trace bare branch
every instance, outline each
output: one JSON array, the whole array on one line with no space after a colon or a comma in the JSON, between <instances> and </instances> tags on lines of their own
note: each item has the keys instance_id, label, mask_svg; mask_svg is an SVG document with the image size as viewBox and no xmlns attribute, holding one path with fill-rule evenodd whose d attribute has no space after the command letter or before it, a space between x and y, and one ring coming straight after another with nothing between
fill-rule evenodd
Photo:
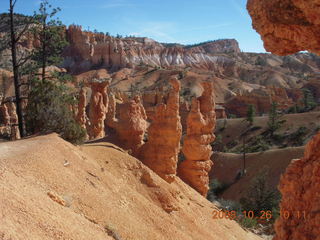
<instances>
[{"instance_id":1,"label":"bare branch","mask_svg":"<svg viewBox=\"0 0 320 240\"><path fill-rule=\"evenodd\" d=\"M19 33L16 39L17 43L23 35L29 28L30 26L33 22L33 18L31 16L26 24L25 22L25 24L23 30Z\"/></svg>"},{"instance_id":2,"label":"bare branch","mask_svg":"<svg viewBox=\"0 0 320 240\"><path fill-rule=\"evenodd\" d=\"M19 59L17 66L20 67L24 65L27 61L31 59L32 55L31 54L23 58Z\"/></svg>"},{"instance_id":3,"label":"bare branch","mask_svg":"<svg viewBox=\"0 0 320 240\"><path fill-rule=\"evenodd\" d=\"M18 0L14 0L13 5L12 3L12 8L14 8L17 1Z\"/></svg>"}]
</instances>

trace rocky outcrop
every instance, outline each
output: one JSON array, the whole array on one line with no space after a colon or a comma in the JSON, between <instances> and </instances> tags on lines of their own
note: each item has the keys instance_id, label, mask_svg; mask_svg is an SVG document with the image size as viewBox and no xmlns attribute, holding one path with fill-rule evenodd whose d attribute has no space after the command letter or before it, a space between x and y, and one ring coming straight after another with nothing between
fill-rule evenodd
<instances>
[{"instance_id":1,"label":"rocky outcrop","mask_svg":"<svg viewBox=\"0 0 320 240\"><path fill-rule=\"evenodd\" d=\"M9 104L8 102L8 110L10 117L11 133L10 140L16 140L20 139L20 134L18 124L18 117L16 111L16 106L14 102L10 102Z\"/></svg>"},{"instance_id":2,"label":"rocky outcrop","mask_svg":"<svg viewBox=\"0 0 320 240\"><path fill-rule=\"evenodd\" d=\"M288 239L292 240L313 239L318 239L320 233L319 229L320 209L319 194L320 196L320 132L306 145L304 157L298 160L293 160L281 178L279 187L282 197L280 207L280 214L282 215L275 224L276 235L273 240L279 240ZM266 49L276 54L283 55L294 53L303 50L307 50L319 54L320 52L320 36L319 27L320 21L318 0L271 0L266 1L255 0L248 0L247 7L252 18L254 28L260 33L265 44Z\"/></svg>"},{"instance_id":3,"label":"rocky outcrop","mask_svg":"<svg viewBox=\"0 0 320 240\"><path fill-rule=\"evenodd\" d=\"M116 110L116 106L117 104L115 95L111 91L108 96L109 101L108 106L108 110L106 116L106 120L105 122L107 126L112 127L112 124L114 120L115 122Z\"/></svg>"},{"instance_id":4,"label":"rocky outcrop","mask_svg":"<svg viewBox=\"0 0 320 240\"><path fill-rule=\"evenodd\" d=\"M185 101L181 103L180 102L180 106L179 113L181 118L181 122L183 130L183 132L184 134L187 128L187 118L190 111L190 103L186 101Z\"/></svg>"},{"instance_id":5,"label":"rocky outcrop","mask_svg":"<svg viewBox=\"0 0 320 240\"><path fill-rule=\"evenodd\" d=\"M273 102L277 102L279 110L287 110L291 107L299 103L303 96L302 90L298 89L288 89L288 90L281 88L273 87L267 86L269 87L264 87L259 89L255 89L250 92L245 92L238 95L230 99L224 106L229 114L233 114L239 117L245 117L247 113L248 107L249 105L253 105L255 107L256 113L261 114L265 114L269 112L271 108Z\"/></svg>"},{"instance_id":6,"label":"rocky outcrop","mask_svg":"<svg viewBox=\"0 0 320 240\"><path fill-rule=\"evenodd\" d=\"M164 90L162 89L155 89L157 90L143 93L142 98L144 107L146 111L147 116L149 121L154 118L154 115L156 110L156 106L159 104L163 103L164 94Z\"/></svg>"},{"instance_id":7,"label":"rocky outcrop","mask_svg":"<svg viewBox=\"0 0 320 240\"><path fill-rule=\"evenodd\" d=\"M92 90L89 108L89 112L90 128L88 133L90 138L90 139L94 139L101 138L105 136L105 124L104 124L108 107L108 101L107 88L109 84L109 81L95 81L91 82L91 90Z\"/></svg>"},{"instance_id":8,"label":"rocky outcrop","mask_svg":"<svg viewBox=\"0 0 320 240\"><path fill-rule=\"evenodd\" d=\"M224 107L221 105L216 104L215 111L216 115L216 119L226 119L227 117L227 115Z\"/></svg>"},{"instance_id":9,"label":"rocky outcrop","mask_svg":"<svg viewBox=\"0 0 320 240\"><path fill-rule=\"evenodd\" d=\"M89 121L86 112L86 107L87 103L86 96L86 91L83 87L80 91L79 95L78 104L78 110L76 118L76 120L83 129L86 129Z\"/></svg>"},{"instance_id":10,"label":"rocky outcrop","mask_svg":"<svg viewBox=\"0 0 320 240\"><path fill-rule=\"evenodd\" d=\"M174 77L170 79L171 89L165 103L157 105L155 113L152 117L152 121L150 126L148 129L148 140L141 149L141 153L139 159L150 168L165 180L170 183L174 181L176 173L178 158L178 154L180 150L180 141L182 130L179 113L179 100L180 82Z\"/></svg>"},{"instance_id":11,"label":"rocky outcrop","mask_svg":"<svg viewBox=\"0 0 320 240\"><path fill-rule=\"evenodd\" d=\"M1 123L2 124L7 126L10 125L10 116L8 110L8 108L6 104L2 104L0 107L1 115L2 118Z\"/></svg>"},{"instance_id":12,"label":"rocky outcrop","mask_svg":"<svg viewBox=\"0 0 320 240\"><path fill-rule=\"evenodd\" d=\"M281 216L275 224L276 235L274 240L279 240L288 239L292 240L313 239L318 239L320 232L319 224L320 214L320 174L320 131L306 146L303 159L293 160L284 173L281 178L279 188L282 195L282 198L280 206Z\"/></svg>"},{"instance_id":13,"label":"rocky outcrop","mask_svg":"<svg viewBox=\"0 0 320 240\"><path fill-rule=\"evenodd\" d=\"M67 30L67 38L70 44L64 53L65 58L64 67L75 72L83 72L91 69L96 66L110 68L114 70L125 67L132 67L143 63L148 65L166 67L173 65L178 65L184 67L193 67L209 69L215 69L217 63L222 60L218 57L211 56L211 54L224 53L240 53L238 42L233 39L218 40L190 46L185 46L179 45L171 46L159 43L151 39L135 37L119 38L108 36L102 33L83 32L81 27L72 25Z\"/></svg>"},{"instance_id":14,"label":"rocky outcrop","mask_svg":"<svg viewBox=\"0 0 320 240\"><path fill-rule=\"evenodd\" d=\"M115 103L115 99L113 94L110 98L110 102L112 107L109 107L110 111L107 116L107 125L115 130L118 137L120 146L127 150L131 150L131 155L138 157L140 149L144 142L143 141L144 137L147 127L147 123L146 121L147 117L139 96L136 96L133 100L117 105L117 118L115 118L115 109L114 111Z\"/></svg>"},{"instance_id":15,"label":"rocky outcrop","mask_svg":"<svg viewBox=\"0 0 320 240\"><path fill-rule=\"evenodd\" d=\"M187 119L187 132L183 142L183 146L182 151L185 157L184 161L180 163L178 170L178 174L180 178L204 196L206 196L209 188L209 178L208 174L212 167L213 163L210 159L213 152L210 144L214 141L215 137L213 133L214 131L216 119L215 114L215 104L214 100L213 87L212 83L204 82L203 85L204 90L201 97L192 99L191 110Z\"/></svg>"},{"instance_id":16,"label":"rocky outcrop","mask_svg":"<svg viewBox=\"0 0 320 240\"><path fill-rule=\"evenodd\" d=\"M320 25L319 4L319 0L248 0L247 7L248 10L253 22L253 26L260 34L263 40L266 50L278 55L286 55L305 50L319 54L320 54L320 34L319 30Z\"/></svg>"}]
</instances>

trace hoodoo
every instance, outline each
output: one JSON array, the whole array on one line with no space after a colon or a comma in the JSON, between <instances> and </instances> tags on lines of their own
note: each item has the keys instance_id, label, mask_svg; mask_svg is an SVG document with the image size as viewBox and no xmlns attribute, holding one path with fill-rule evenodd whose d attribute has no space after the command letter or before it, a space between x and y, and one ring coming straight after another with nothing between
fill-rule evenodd
<instances>
[{"instance_id":1,"label":"hoodoo","mask_svg":"<svg viewBox=\"0 0 320 240\"><path fill-rule=\"evenodd\" d=\"M88 120L86 115L86 111L85 109L87 104L86 97L86 92L84 88L82 88L79 94L78 111L76 119L80 126L85 129Z\"/></svg>"},{"instance_id":2,"label":"hoodoo","mask_svg":"<svg viewBox=\"0 0 320 240\"><path fill-rule=\"evenodd\" d=\"M95 81L91 83L91 88L92 92L91 96L90 105L89 117L91 125L90 129L89 130L89 135L90 139L92 139L101 138L105 136L104 123L105 120L108 107L108 101L107 88L110 82L106 81L100 82Z\"/></svg>"},{"instance_id":3,"label":"hoodoo","mask_svg":"<svg viewBox=\"0 0 320 240\"><path fill-rule=\"evenodd\" d=\"M20 134L18 126L18 117L16 111L16 106L14 102L10 102L9 105L9 112L10 116L11 132L11 140L16 140L20 139Z\"/></svg>"},{"instance_id":4,"label":"hoodoo","mask_svg":"<svg viewBox=\"0 0 320 240\"><path fill-rule=\"evenodd\" d=\"M118 105L118 116L116 119L114 116L115 110L110 107L110 116L111 117L107 116L107 125L115 129L119 140L120 140L121 145L124 149L128 150L130 149L133 156L138 156L139 150L143 144L143 140L147 127L147 123L146 121L147 117L139 96L137 96L132 100ZM110 98L110 102L111 106L115 107L115 102L113 94Z\"/></svg>"},{"instance_id":5,"label":"hoodoo","mask_svg":"<svg viewBox=\"0 0 320 240\"><path fill-rule=\"evenodd\" d=\"M173 182L176 174L178 158L178 154L180 150L180 140L182 133L182 128L179 113L179 92L181 87L180 82L174 77L170 79L171 89L167 99L166 98L166 103L162 103L157 105L154 116L152 114L152 121L150 126L148 129L148 141L142 148L139 159L169 183Z\"/></svg>"},{"instance_id":6,"label":"hoodoo","mask_svg":"<svg viewBox=\"0 0 320 240\"><path fill-rule=\"evenodd\" d=\"M213 164L213 163L210 159L213 152L210 143L214 141L215 137L213 133L214 131L216 121L214 96L212 83L204 82L203 85L204 90L202 96L198 98L193 98L191 106L191 110L187 118L187 133L184 140L182 151L186 159L179 165L178 174L180 178L204 196L207 194L209 187L209 179L208 174Z\"/></svg>"}]
</instances>

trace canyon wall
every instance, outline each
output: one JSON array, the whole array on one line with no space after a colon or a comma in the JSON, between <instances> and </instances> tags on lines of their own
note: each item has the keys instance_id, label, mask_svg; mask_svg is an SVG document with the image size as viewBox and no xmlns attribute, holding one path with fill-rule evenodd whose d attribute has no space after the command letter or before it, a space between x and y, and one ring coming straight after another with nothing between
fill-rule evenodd
<instances>
[{"instance_id":1,"label":"canyon wall","mask_svg":"<svg viewBox=\"0 0 320 240\"><path fill-rule=\"evenodd\" d=\"M162 44L148 38L135 37L119 38L108 36L102 33L83 32L80 26L70 25L66 32L70 46L65 50L64 55L65 59L64 66L73 72L82 72L90 70L96 66L109 68L116 70L125 67L131 67L139 65L141 63L154 66L168 67L174 65L182 67L192 67L215 70L219 62L229 62L230 60L224 57L214 56L212 54L227 53L240 53L238 43L235 39L218 40L192 46L187 46Z\"/></svg>"},{"instance_id":2,"label":"canyon wall","mask_svg":"<svg viewBox=\"0 0 320 240\"><path fill-rule=\"evenodd\" d=\"M237 95L224 104L224 106L229 114L233 114L239 117L245 117L247 114L248 106L251 105L255 106L256 113L260 115L269 113L273 102L276 102L278 105L278 109L285 111L291 107L297 105L301 105L303 98L303 91L300 89L289 89L279 88L272 86L267 86L267 87L256 89L250 92L245 92Z\"/></svg>"}]
</instances>

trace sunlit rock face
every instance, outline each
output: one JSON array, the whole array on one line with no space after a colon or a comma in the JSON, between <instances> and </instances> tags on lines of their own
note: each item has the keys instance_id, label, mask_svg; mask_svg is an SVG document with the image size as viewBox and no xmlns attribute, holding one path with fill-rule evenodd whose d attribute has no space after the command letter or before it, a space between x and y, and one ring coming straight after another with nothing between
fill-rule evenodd
<instances>
[{"instance_id":1,"label":"sunlit rock face","mask_svg":"<svg viewBox=\"0 0 320 240\"><path fill-rule=\"evenodd\" d=\"M18 116L16 110L16 104L14 102L10 102L9 104L8 102L8 110L10 117L11 132L11 136L10 139L12 140L16 140L20 139L20 133L18 125Z\"/></svg>"},{"instance_id":2,"label":"sunlit rock face","mask_svg":"<svg viewBox=\"0 0 320 240\"><path fill-rule=\"evenodd\" d=\"M178 174L180 178L204 196L206 196L209 188L209 178L208 174L212 167L213 163L210 159L213 152L210 143L214 142L215 136L213 134L216 122L214 95L212 83L204 82L203 87L204 90L201 97L192 99L191 109L187 119L187 132L183 142L183 146L182 151L186 159L179 165Z\"/></svg>"},{"instance_id":3,"label":"sunlit rock face","mask_svg":"<svg viewBox=\"0 0 320 240\"><path fill-rule=\"evenodd\" d=\"M304 158L292 161L281 178L279 188L282 195L280 209L282 216L276 221L275 226L276 235L273 240L300 240L319 239L320 231L320 131L306 146ZM305 50L318 54L320 53L320 30L319 32L320 19L319 12L320 0L248 0L247 7L252 18L253 22L253 26L261 35L267 50L279 55L287 55L298 51Z\"/></svg>"},{"instance_id":4,"label":"sunlit rock face","mask_svg":"<svg viewBox=\"0 0 320 240\"><path fill-rule=\"evenodd\" d=\"M94 81L90 83L92 92L89 107L89 113L90 127L88 130L89 138L92 139L103 138L105 135L105 121L108 108L108 99L107 88L110 82L106 81L101 82L97 81Z\"/></svg>"},{"instance_id":5,"label":"sunlit rock face","mask_svg":"<svg viewBox=\"0 0 320 240\"><path fill-rule=\"evenodd\" d=\"M170 183L174 181L177 169L178 155L180 151L180 141L182 133L182 127L179 114L179 94L181 85L179 81L174 77L170 79L171 89L165 103L162 103L156 106L155 112L152 116L152 121L150 126L148 129L148 141L142 146L139 158L140 160L165 180Z\"/></svg>"},{"instance_id":6,"label":"sunlit rock face","mask_svg":"<svg viewBox=\"0 0 320 240\"><path fill-rule=\"evenodd\" d=\"M215 70L220 63L229 60L224 57L214 56L211 54L224 53L241 53L237 40L231 39L219 40L197 45L197 46L184 47L180 45L168 46L169 45L159 43L151 39L147 38L132 37L126 38L116 38L99 33L95 33L82 31L81 27L72 25L66 31L67 38L70 44L66 49L64 53L65 60L63 66L74 72L82 72L90 70L97 66L104 67L115 70L125 67L133 67L142 63L148 65L166 67L174 65L184 67L188 66L210 70Z\"/></svg>"},{"instance_id":7,"label":"sunlit rock face","mask_svg":"<svg viewBox=\"0 0 320 240\"><path fill-rule=\"evenodd\" d=\"M141 148L144 142L143 141L144 136L147 129L147 117L139 96L137 96L132 100L116 105L114 95L110 95L110 106L109 111L111 112L107 114L107 125L115 130L118 138L120 141L120 146L127 150L131 150L131 155L138 157ZM117 118L114 116L117 111Z\"/></svg>"},{"instance_id":8,"label":"sunlit rock face","mask_svg":"<svg viewBox=\"0 0 320 240\"><path fill-rule=\"evenodd\" d=\"M247 4L247 8L252 19L253 27L262 36L266 50L278 55L286 55L305 50L319 54L320 54L320 30L319 32L320 20L319 8L320 0L248 0Z\"/></svg>"},{"instance_id":9,"label":"sunlit rock face","mask_svg":"<svg viewBox=\"0 0 320 240\"><path fill-rule=\"evenodd\" d=\"M285 239L296 240L300 240L319 239L320 231L320 168L320 131L306 146L304 157L301 159L293 160L281 178L279 188L282 195L281 205L280 206L282 217L278 219L275 225L276 235L275 240L281 240ZM289 216L287 220L285 217Z\"/></svg>"}]
</instances>

